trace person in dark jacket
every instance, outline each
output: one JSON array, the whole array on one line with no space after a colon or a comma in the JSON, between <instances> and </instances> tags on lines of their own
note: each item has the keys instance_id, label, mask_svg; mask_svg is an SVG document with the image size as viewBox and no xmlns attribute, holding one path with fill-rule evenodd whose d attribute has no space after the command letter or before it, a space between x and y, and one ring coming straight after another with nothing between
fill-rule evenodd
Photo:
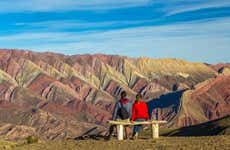
<instances>
[{"instance_id":1,"label":"person in dark jacket","mask_svg":"<svg viewBox=\"0 0 230 150\"><path fill-rule=\"evenodd\" d=\"M131 122L136 121L138 122L145 121L149 120L148 109L148 107L146 103L142 100L142 96L139 94L137 94L136 97L136 101L134 103L132 107L132 111ZM133 129L133 138L136 139L142 127L142 125L135 125Z\"/></svg>"},{"instance_id":2,"label":"person in dark jacket","mask_svg":"<svg viewBox=\"0 0 230 150\"><path fill-rule=\"evenodd\" d=\"M129 120L131 116L132 105L130 101L126 98L127 94L125 91L122 91L121 93L120 100L116 102L113 112L112 116L112 120L118 120L118 119L122 120L120 116L119 115L118 110L119 112L119 108L124 107L126 110L128 114L128 118L127 119ZM109 133L107 137L105 138L108 140L109 140L112 134L115 127L115 125L111 125L109 129ZM127 127L125 127L125 134L127 138Z\"/></svg>"}]
</instances>

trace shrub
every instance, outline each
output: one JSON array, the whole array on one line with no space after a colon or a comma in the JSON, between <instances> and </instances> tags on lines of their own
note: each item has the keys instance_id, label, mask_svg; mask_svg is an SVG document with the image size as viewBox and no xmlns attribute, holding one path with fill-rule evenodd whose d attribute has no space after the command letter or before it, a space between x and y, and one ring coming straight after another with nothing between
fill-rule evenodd
<instances>
[{"instance_id":1,"label":"shrub","mask_svg":"<svg viewBox=\"0 0 230 150\"><path fill-rule=\"evenodd\" d=\"M37 143L38 141L38 137L34 136L28 136L26 139L27 144Z\"/></svg>"}]
</instances>

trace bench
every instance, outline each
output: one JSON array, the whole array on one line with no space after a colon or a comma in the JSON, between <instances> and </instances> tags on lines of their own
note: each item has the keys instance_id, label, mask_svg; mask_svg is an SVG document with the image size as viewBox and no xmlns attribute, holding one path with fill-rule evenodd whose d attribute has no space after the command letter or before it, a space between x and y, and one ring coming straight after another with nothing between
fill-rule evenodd
<instances>
[{"instance_id":1,"label":"bench","mask_svg":"<svg viewBox=\"0 0 230 150\"><path fill-rule=\"evenodd\" d=\"M109 120L108 123L112 125L116 125L117 127L117 135L118 133L117 138L119 140L123 140L124 138L123 132L124 128L124 126L129 125L151 125L152 133L152 137L153 139L158 138L159 138L159 124L164 124L168 122L166 121L149 121L135 122L135 121L131 123L130 121L124 120L125 121L121 120L115 120L117 121L112 120Z\"/></svg>"}]
</instances>

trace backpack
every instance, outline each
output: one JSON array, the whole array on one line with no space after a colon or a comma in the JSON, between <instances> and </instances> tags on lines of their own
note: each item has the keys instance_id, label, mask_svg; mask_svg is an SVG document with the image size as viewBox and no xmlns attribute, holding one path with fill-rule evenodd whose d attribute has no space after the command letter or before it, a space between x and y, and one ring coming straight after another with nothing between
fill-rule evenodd
<instances>
[{"instance_id":1,"label":"backpack","mask_svg":"<svg viewBox=\"0 0 230 150\"><path fill-rule=\"evenodd\" d=\"M129 113L128 112L121 102L120 101L121 106L118 110L117 114L122 120L130 118L129 117Z\"/></svg>"}]
</instances>

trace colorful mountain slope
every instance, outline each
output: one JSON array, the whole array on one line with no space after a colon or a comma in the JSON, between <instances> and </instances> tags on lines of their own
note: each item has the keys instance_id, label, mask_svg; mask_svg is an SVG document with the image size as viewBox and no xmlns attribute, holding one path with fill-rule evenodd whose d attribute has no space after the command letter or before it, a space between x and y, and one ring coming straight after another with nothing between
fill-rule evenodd
<instances>
[{"instance_id":1,"label":"colorful mountain slope","mask_svg":"<svg viewBox=\"0 0 230 150\"><path fill-rule=\"evenodd\" d=\"M104 55L100 54L92 55L80 55L66 56L61 54L51 53L38 53L30 51L0 49L0 108L1 114L0 121L3 125L5 134L5 127L12 126L17 131L22 128L22 131L26 131L37 134L44 138L51 139L73 137L78 136L85 131L95 126L102 130L106 126L106 122L111 116L115 101L119 99L119 95L123 90L127 91L129 100L134 101L136 93L143 93L144 100L148 101L150 113L154 110L158 110L158 117L169 121L169 126L185 126L202 122L218 118L223 116L229 114L229 77L225 70L219 75L218 71L203 63L193 63L182 60L174 59L131 58L114 55Z\"/></svg>"},{"instance_id":2,"label":"colorful mountain slope","mask_svg":"<svg viewBox=\"0 0 230 150\"><path fill-rule=\"evenodd\" d=\"M178 91L163 95L159 98L148 101L149 108L151 113L153 110L153 116L156 115L160 119L164 119L169 120L168 126L187 126L212 120L223 117L230 114L230 109L230 76L219 75L218 77L209 79L196 85L193 89L189 89Z\"/></svg>"}]
</instances>

